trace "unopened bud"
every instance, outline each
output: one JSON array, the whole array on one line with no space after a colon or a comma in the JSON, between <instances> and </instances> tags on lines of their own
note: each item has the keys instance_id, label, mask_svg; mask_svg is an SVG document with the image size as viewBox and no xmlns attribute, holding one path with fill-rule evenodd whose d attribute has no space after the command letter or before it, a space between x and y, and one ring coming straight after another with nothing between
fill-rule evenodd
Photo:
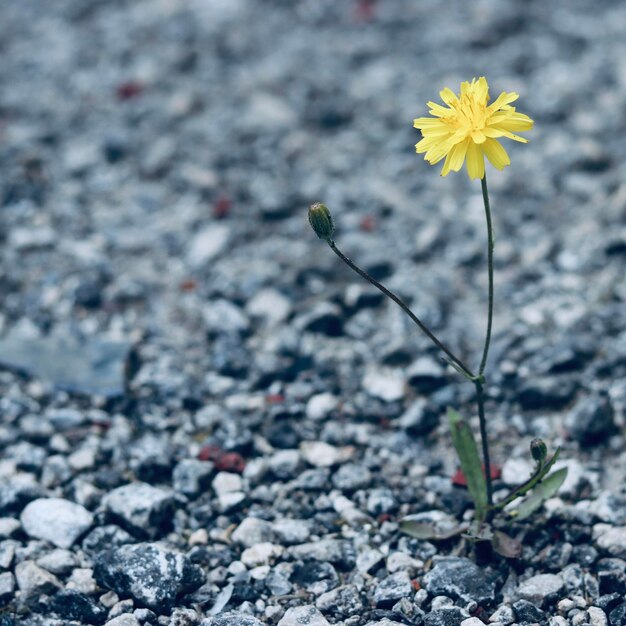
<instances>
[{"instance_id":1,"label":"unopened bud","mask_svg":"<svg viewBox=\"0 0 626 626\"><path fill-rule=\"evenodd\" d=\"M334 225L331 214L326 206L321 203L314 203L309 207L308 214L309 223L319 238L331 242L334 232Z\"/></svg>"},{"instance_id":2,"label":"unopened bud","mask_svg":"<svg viewBox=\"0 0 626 626\"><path fill-rule=\"evenodd\" d=\"M547 447L543 440L536 438L531 441L530 446L530 450L532 458L537 462L540 463L544 461L547 455Z\"/></svg>"}]
</instances>

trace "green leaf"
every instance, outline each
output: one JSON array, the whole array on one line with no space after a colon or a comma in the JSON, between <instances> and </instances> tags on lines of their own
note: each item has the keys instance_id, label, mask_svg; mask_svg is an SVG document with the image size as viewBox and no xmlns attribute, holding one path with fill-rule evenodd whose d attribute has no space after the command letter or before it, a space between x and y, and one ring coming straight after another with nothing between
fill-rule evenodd
<instances>
[{"instance_id":1,"label":"green leaf","mask_svg":"<svg viewBox=\"0 0 626 626\"><path fill-rule=\"evenodd\" d=\"M410 519L410 516L401 520L399 524L400 531L410 536L418 539L432 541L441 541L449 539L459 535L467 529L467 524L458 525L446 530L439 528L433 524Z\"/></svg>"},{"instance_id":2,"label":"green leaf","mask_svg":"<svg viewBox=\"0 0 626 626\"><path fill-rule=\"evenodd\" d=\"M538 466L536 470L533 474L527 481L516 487L502 500L494 505L493 509L499 509L503 508L508 504L532 490L549 472L559 457L560 453L560 448L557 448L554 454L548 462Z\"/></svg>"},{"instance_id":3,"label":"green leaf","mask_svg":"<svg viewBox=\"0 0 626 626\"><path fill-rule=\"evenodd\" d=\"M555 471L551 474L535 487L533 493L522 501L511 513L517 520L524 520L541 507L544 502L555 495L564 482L567 476L567 467Z\"/></svg>"},{"instance_id":4,"label":"green leaf","mask_svg":"<svg viewBox=\"0 0 626 626\"><path fill-rule=\"evenodd\" d=\"M454 446L460 461L461 467L466 479L469 493L474 503L477 518L480 522L485 519L488 503L486 482L477 448L476 442L468 423L454 409L448 408L448 417Z\"/></svg>"}]
</instances>

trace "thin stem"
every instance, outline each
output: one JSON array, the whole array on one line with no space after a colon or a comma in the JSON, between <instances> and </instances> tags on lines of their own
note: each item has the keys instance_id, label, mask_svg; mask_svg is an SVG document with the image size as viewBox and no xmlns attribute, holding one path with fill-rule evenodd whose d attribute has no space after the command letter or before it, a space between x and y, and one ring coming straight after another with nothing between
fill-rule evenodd
<instances>
[{"instance_id":1,"label":"thin stem","mask_svg":"<svg viewBox=\"0 0 626 626\"><path fill-rule=\"evenodd\" d=\"M446 354L461 374L471 381L475 381L475 377L469 368L446 347L424 324L400 298L355 264L339 250L333 241L329 239L328 243L330 247L337 256L353 270L378 289L385 295L397 304L408 316L429 338L440 350Z\"/></svg>"},{"instance_id":2,"label":"thin stem","mask_svg":"<svg viewBox=\"0 0 626 626\"><path fill-rule=\"evenodd\" d=\"M493 258L494 242L492 222L486 177L486 173L481 180L481 185L488 232L488 277L489 281L488 294L488 316L486 336L481 361L480 363L478 377L483 376L487 361L491 338L493 315L494 290L493 267Z\"/></svg>"},{"instance_id":3,"label":"thin stem","mask_svg":"<svg viewBox=\"0 0 626 626\"><path fill-rule=\"evenodd\" d=\"M487 435L484 402L484 397L483 384L479 379L474 381L476 390L479 418L481 439L484 468L486 482L488 506L493 507L493 492L490 459Z\"/></svg>"}]
</instances>

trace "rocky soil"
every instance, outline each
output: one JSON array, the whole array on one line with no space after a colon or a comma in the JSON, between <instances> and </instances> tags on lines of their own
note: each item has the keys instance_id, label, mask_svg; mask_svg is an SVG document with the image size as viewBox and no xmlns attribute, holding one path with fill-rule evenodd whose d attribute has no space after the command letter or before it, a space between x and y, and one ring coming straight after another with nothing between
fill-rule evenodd
<instances>
[{"instance_id":1,"label":"rocky soil","mask_svg":"<svg viewBox=\"0 0 626 626\"><path fill-rule=\"evenodd\" d=\"M483 623L614 626L626 625L626 454L624 450L626 384L626 4L607 0L486 0L445 4L436 0L147 0L0 2L0 625L217 626L479 626ZM468 542L457 539L434 543L401 535L397 520L410 513L446 528L471 513L467 491L451 482L456 466L443 416L448 405L473 418L472 392L398 310L345 268L307 226L306 206L323 199L335 214L339 247L410 302L418 314L470 363L478 360L486 320L485 227L479 186L464 174L442 178L415 154L413 121L441 88L485 74L494 92L518 90L521 109L537 121L529 145L509 145L513 166L489 175L496 230L496 322L488 375L491 454L501 469L497 495L529 474L528 442L537 435L561 451L570 473L562 491L533 519L509 527L524 544L522 557L476 565Z\"/></svg>"}]
</instances>

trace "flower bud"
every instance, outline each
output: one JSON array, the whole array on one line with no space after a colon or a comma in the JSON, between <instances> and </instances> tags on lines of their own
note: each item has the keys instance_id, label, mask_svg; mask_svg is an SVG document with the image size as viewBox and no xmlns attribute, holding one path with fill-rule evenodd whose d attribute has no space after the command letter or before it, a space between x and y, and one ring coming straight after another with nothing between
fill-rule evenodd
<instances>
[{"instance_id":1,"label":"flower bud","mask_svg":"<svg viewBox=\"0 0 626 626\"><path fill-rule=\"evenodd\" d=\"M538 463L542 463L545 459L547 455L547 447L543 440L536 438L531 441L530 446L530 450L532 458Z\"/></svg>"},{"instance_id":2,"label":"flower bud","mask_svg":"<svg viewBox=\"0 0 626 626\"><path fill-rule=\"evenodd\" d=\"M319 238L328 242L332 241L332 237L334 233L334 225L331 214L328 209L324 204L318 202L313 204L309 207L308 214L309 223Z\"/></svg>"}]
</instances>

